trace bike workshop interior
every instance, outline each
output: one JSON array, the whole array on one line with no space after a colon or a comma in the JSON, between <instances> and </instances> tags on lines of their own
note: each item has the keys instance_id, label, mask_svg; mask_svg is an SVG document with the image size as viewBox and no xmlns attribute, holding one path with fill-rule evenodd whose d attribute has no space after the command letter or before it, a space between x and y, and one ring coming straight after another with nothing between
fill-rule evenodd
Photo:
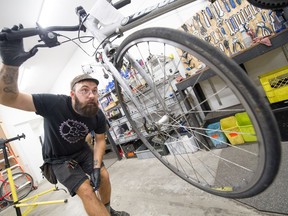
<instances>
[{"instance_id":1,"label":"bike workshop interior","mask_svg":"<svg viewBox=\"0 0 288 216\"><path fill-rule=\"evenodd\" d=\"M116 43L121 43L126 36L144 28L153 27L166 27L192 34L215 46L244 69L250 79L262 96L266 98L276 120L280 135L282 152L280 168L274 182L263 192L250 198L230 199L210 194L184 181L164 166L142 142L132 128L121 108L112 76L107 69L95 62L94 47L89 43L82 43L80 47L71 42L52 48L40 48L36 55L21 66L18 81L19 89L30 94L45 93L70 95L70 81L78 74L87 73L99 80L99 105L106 117L109 125L106 152L103 159L110 176L112 187L111 206L116 209L128 211L131 216L176 216L229 215L233 216L288 215L288 88L288 20L288 10L277 13L269 9L261 9L254 6L246 0L195 0L195 1L140 25L124 33L124 37L117 39ZM53 186L43 177L39 167L43 164L42 152L43 128L43 117L32 112L25 112L0 105L0 138L5 140L25 133L25 139L10 141L7 150L12 173L23 172L29 173L33 178L34 190L29 194L38 193ZM88 11L93 8L96 0L37 0L29 0L23 1L11 0L0 3L0 28L9 27L21 23L25 27L35 27L37 22L43 28L54 25L71 26L76 25L79 21L74 9L80 5ZM188 97L190 101L198 100L204 95L208 97L218 91L212 81L212 77L201 79L201 88L191 88L192 83L198 82L196 75L205 70L206 65L191 57L181 62L183 70L173 76L170 98L171 103L175 103L187 110L187 104L180 102ZM58 183L60 190L47 195L46 200L67 199L68 203L38 206L29 215L43 215L82 216L86 215L79 196L71 197L62 185ZM125 16L140 13L146 9L151 10L176 0L131 0L131 3L118 10ZM130 70L122 73L132 90L146 83ZM16 215L13 205L0 197L0 216ZM165 54L149 56L147 62L151 68L161 68ZM0 186L7 177L3 149L0 153ZM25 49L30 50L35 44L35 38L24 38ZM170 58L164 65L168 68L173 68L178 64L172 55L167 54ZM281 87L267 86L272 78L277 77L277 83L281 82ZM211 107L219 106L220 100L215 95L209 103ZM166 142L163 154L173 154L173 149ZM230 106L233 102L228 93L225 104ZM66 36L72 38L78 35L74 32L65 32ZM199 151L192 142L192 153ZM252 35L247 34L247 29L252 29ZM175 101L174 93L181 99ZM219 151L228 146L220 146ZM242 22L250 25L245 27Z\"/></svg>"}]
</instances>

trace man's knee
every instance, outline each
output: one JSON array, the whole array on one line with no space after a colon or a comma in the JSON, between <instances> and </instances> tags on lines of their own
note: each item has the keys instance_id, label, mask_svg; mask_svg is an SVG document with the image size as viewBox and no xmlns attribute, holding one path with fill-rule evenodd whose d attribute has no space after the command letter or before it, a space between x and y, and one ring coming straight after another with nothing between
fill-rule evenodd
<instances>
[{"instance_id":1,"label":"man's knee","mask_svg":"<svg viewBox=\"0 0 288 216\"><path fill-rule=\"evenodd\" d=\"M85 198L83 199L87 198L90 199L93 199L91 198L95 196L95 193L90 183L90 180L85 180L79 187L76 191L76 194L82 198L82 199Z\"/></svg>"}]
</instances>

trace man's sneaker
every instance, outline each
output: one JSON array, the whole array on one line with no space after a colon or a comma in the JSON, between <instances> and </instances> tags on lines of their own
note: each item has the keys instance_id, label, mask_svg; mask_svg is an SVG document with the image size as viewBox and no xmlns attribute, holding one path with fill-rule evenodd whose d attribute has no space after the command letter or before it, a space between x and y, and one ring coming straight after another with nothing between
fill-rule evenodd
<instances>
[{"instance_id":1,"label":"man's sneaker","mask_svg":"<svg viewBox=\"0 0 288 216\"><path fill-rule=\"evenodd\" d=\"M110 212L111 216L130 216L130 214L124 211L116 211L112 208L110 206Z\"/></svg>"}]
</instances>

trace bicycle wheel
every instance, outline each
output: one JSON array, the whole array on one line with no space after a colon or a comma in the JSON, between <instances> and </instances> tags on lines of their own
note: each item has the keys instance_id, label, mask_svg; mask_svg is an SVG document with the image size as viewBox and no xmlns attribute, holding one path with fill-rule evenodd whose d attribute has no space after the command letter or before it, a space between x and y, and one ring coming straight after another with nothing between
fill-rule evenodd
<instances>
[{"instance_id":1,"label":"bicycle wheel","mask_svg":"<svg viewBox=\"0 0 288 216\"><path fill-rule=\"evenodd\" d=\"M16 173L12 175L14 180L16 190L18 198L18 200L20 200L26 197L33 189L33 185L34 185L32 176L30 174L22 172L18 173ZM6 178L4 182L2 184L0 188L0 193L4 200L10 203L14 201L13 200L11 190L11 186L8 180L8 178Z\"/></svg>"},{"instance_id":2,"label":"bicycle wheel","mask_svg":"<svg viewBox=\"0 0 288 216\"><path fill-rule=\"evenodd\" d=\"M279 9L284 8L288 6L288 4L287 0L247 0L248 2L257 7L265 9Z\"/></svg>"},{"instance_id":3,"label":"bicycle wheel","mask_svg":"<svg viewBox=\"0 0 288 216\"><path fill-rule=\"evenodd\" d=\"M149 28L134 33L126 38L119 47L115 59L115 64L121 73L129 72L130 78L127 82L132 90L132 94L123 91L119 83L115 83L118 96L124 112L133 129L144 144L162 163L177 175L191 184L207 192L224 197L235 198L251 197L266 189L270 185L278 171L280 160L280 140L276 122L266 100L257 90L255 86L241 68L217 49L200 39L187 33L165 28ZM191 59L205 69L195 75L196 82L182 94L175 86L177 77L197 65L191 65ZM201 89L206 96L204 101L198 101L191 89ZM213 91L209 91L208 86L213 86ZM210 77L207 83L206 77Z\"/></svg>"}]
</instances>

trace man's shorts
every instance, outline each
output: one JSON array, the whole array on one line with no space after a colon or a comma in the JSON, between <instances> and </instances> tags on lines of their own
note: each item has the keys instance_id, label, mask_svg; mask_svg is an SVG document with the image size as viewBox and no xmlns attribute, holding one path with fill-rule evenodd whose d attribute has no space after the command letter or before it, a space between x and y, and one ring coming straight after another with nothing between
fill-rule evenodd
<instances>
[{"instance_id":1,"label":"man's shorts","mask_svg":"<svg viewBox=\"0 0 288 216\"><path fill-rule=\"evenodd\" d=\"M93 169L93 152L89 149L90 150L85 150L73 158L70 159L62 163L52 164L53 170L59 182L65 186L69 191L72 197L73 196L75 195L77 190L82 183L87 179L89 179L87 175L88 174L92 173ZM104 166L103 162L101 167Z\"/></svg>"}]
</instances>

